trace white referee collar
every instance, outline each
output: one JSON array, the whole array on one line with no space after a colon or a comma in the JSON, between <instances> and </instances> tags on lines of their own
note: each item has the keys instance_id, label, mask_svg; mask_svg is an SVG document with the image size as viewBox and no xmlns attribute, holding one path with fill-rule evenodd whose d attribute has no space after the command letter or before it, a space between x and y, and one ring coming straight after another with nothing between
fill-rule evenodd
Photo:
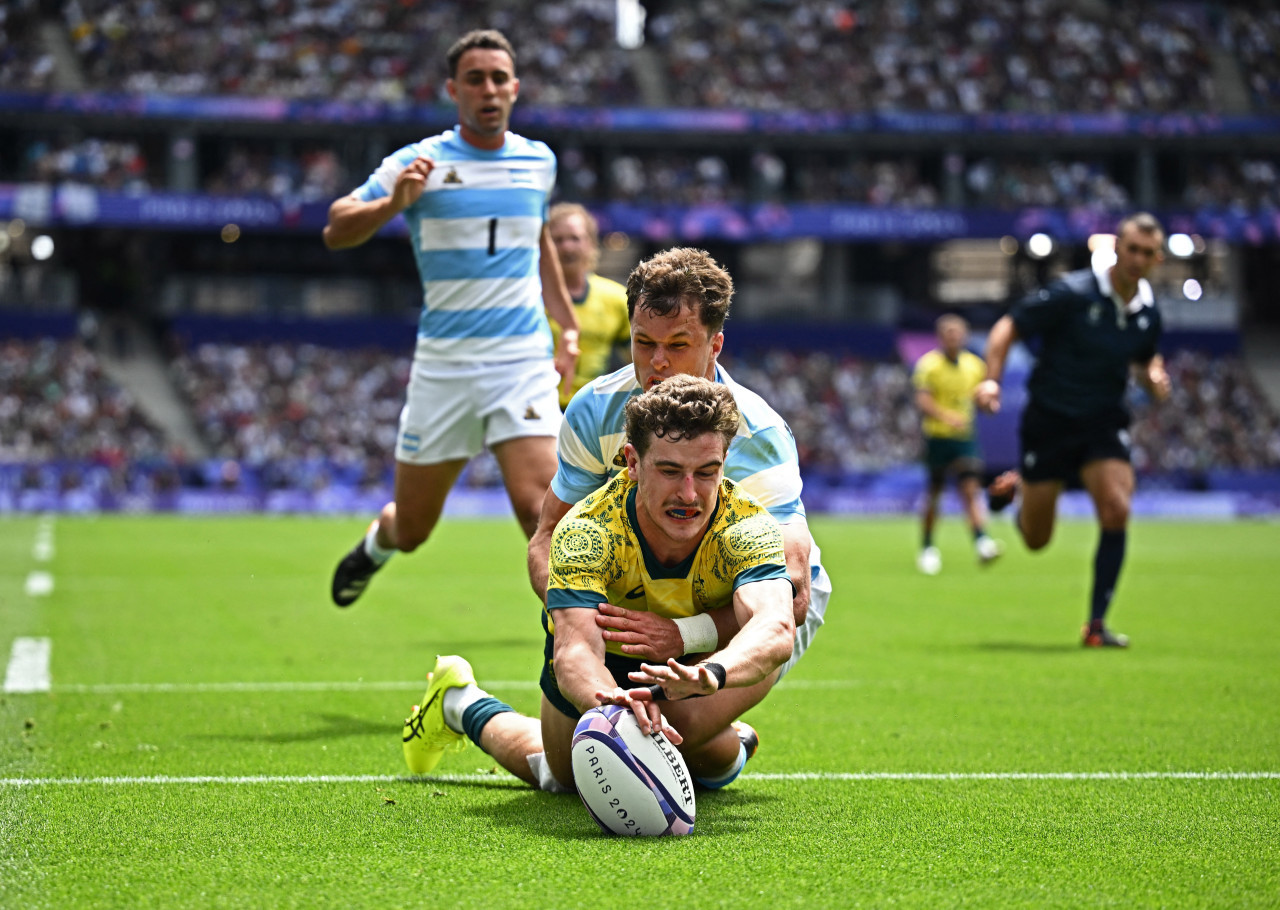
<instances>
[{"instance_id":1,"label":"white referee collar","mask_svg":"<svg viewBox=\"0 0 1280 910\"><path fill-rule=\"evenodd\" d=\"M1095 263L1092 268L1102 294L1110 298L1122 312L1131 315L1136 313L1146 306L1154 306L1154 294L1148 281L1144 278L1138 279L1136 292L1131 300L1126 301L1121 298L1114 288L1110 279L1110 272L1112 265L1101 266Z\"/></svg>"}]
</instances>

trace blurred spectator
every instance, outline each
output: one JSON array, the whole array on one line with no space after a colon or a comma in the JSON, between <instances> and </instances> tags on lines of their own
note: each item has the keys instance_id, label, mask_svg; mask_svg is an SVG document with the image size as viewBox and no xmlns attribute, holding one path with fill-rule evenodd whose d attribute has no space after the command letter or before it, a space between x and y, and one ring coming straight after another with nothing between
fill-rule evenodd
<instances>
[{"instance_id":1,"label":"blurred spectator","mask_svg":"<svg viewBox=\"0 0 1280 910\"><path fill-rule=\"evenodd\" d=\"M252 346L204 344L173 362L173 375L195 410L196 422L219 459L233 459L268 475L279 471L278 485L289 485L287 463L332 461L340 471L390 470L388 436L394 434L409 360L373 350L354 352L291 344ZM915 462L921 442L908 369L899 363L868 361L846 356L770 349L724 354L721 359L734 378L759 392L787 421L795 434L803 469L836 472L868 472ZM1149 408L1135 392L1134 463L1140 473L1201 471L1207 468L1280 468L1280 421L1239 360L1182 352L1168 359L1175 395L1159 408ZM482 459L463 482L478 486L498 485L501 475Z\"/></svg>"},{"instance_id":2,"label":"blurred spectator","mask_svg":"<svg viewBox=\"0 0 1280 910\"><path fill-rule=\"evenodd\" d=\"M1188 207L1232 210L1242 214L1280 210L1280 162L1273 158L1241 158L1223 156L1201 164L1194 168L1188 179L1183 201Z\"/></svg>"},{"instance_id":3,"label":"blurred spectator","mask_svg":"<svg viewBox=\"0 0 1280 910\"><path fill-rule=\"evenodd\" d=\"M7 0L0 8L0 87L31 91L47 91L52 88L55 60L43 46L38 32L40 0Z\"/></svg>"},{"instance_id":4,"label":"blurred spectator","mask_svg":"<svg viewBox=\"0 0 1280 910\"><path fill-rule=\"evenodd\" d=\"M1181 351L1166 360L1173 386L1172 397L1162 405L1151 407L1137 394L1132 403L1136 417L1132 430L1134 467L1140 473L1184 472L1197 473L1210 469L1272 469L1280 467L1280 419L1241 361L1231 357L1212 358L1201 353Z\"/></svg>"},{"instance_id":5,"label":"blurred spectator","mask_svg":"<svg viewBox=\"0 0 1280 910\"><path fill-rule=\"evenodd\" d=\"M27 146L24 155L21 180L57 184L76 183L113 191L137 194L149 192L153 184L146 159L138 143L130 140L90 138L78 139L65 138L56 140L38 139Z\"/></svg>"},{"instance_id":6,"label":"blurred spectator","mask_svg":"<svg viewBox=\"0 0 1280 910\"><path fill-rule=\"evenodd\" d=\"M235 460L256 467L301 460L330 461L343 469L364 469L369 459L379 459L394 449L395 433L409 372L409 359L373 350L343 351L303 344L278 343L265 346L203 344L177 357L170 366L175 383L192 407L195 423L216 457Z\"/></svg>"},{"instance_id":7,"label":"blurred spectator","mask_svg":"<svg viewBox=\"0 0 1280 910\"><path fill-rule=\"evenodd\" d=\"M1094 162L1054 160L1043 162L998 159L987 157L971 162L964 173L969 203L975 206L1009 209L1028 207L1088 207L1110 212L1121 212L1131 208L1129 193L1113 179L1103 164Z\"/></svg>"},{"instance_id":8,"label":"blurred spectator","mask_svg":"<svg viewBox=\"0 0 1280 910\"><path fill-rule=\"evenodd\" d=\"M814 0L735 7L706 2L684 5L655 17L648 29L669 69L667 78L677 106L857 111L1018 112L1184 112L1216 109L1210 62L1201 34L1209 21L1203 4L1088 5L1058 0L923 0L911 3L850 6Z\"/></svg>"},{"instance_id":9,"label":"blurred spectator","mask_svg":"<svg viewBox=\"0 0 1280 910\"><path fill-rule=\"evenodd\" d=\"M990 111L1199 111L1216 109L1210 60L1205 41L1217 11L1208 3L1119 5L1074 3L1067 0L921 0L912 3L845 5L819 0L783 3L723 4L704 2L676 5L651 15L647 30L676 106L770 110L927 111L980 113ZM518 63L525 103L558 106L609 106L641 104L628 56L616 49L613 0L551 0L533 5L486 0L358 4L342 0L238 0L217 4L201 0L65 0L62 16L89 82L108 90L210 95L231 94L324 100L432 103L443 99L444 74L438 68L449 36L476 27L498 27L522 50ZM1240 57L1258 104L1271 108L1277 88L1277 12L1239 5L1221 22L1216 38Z\"/></svg>"},{"instance_id":10,"label":"blurred spectator","mask_svg":"<svg viewBox=\"0 0 1280 910\"><path fill-rule=\"evenodd\" d=\"M217 195L265 195L277 199L301 202L329 202L351 189L346 171L332 149L305 146L291 150L289 154L274 154L250 145L239 143L233 145L214 173L205 180L204 191Z\"/></svg>"},{"instance_id":11,"label":"blurred spectator","mask_svg":"<svg viewBox=\"0 0 1280 910\"><path fill-rule=\"evenodd\" d=\"M129 462L166 457L165 437L139 410L130 394L105 376L95 355L79 341L56 341L47 339L36 342L9 340L0 345L0 462L76 460L118 468Z\"/></svg>"},{"instance_id":12,"label":"blurred spectator","mask_svg":"<svg viewBox=\"0 0 1280 910\"><path fill-rule=\"evenodd\" d=\"M1262 112L1274 112L1280 108L1280 10L1274 2L1262 4L1233 4L1225 10L1219 32L1220 43L1236 58L1243 71L1255 108Z\"/></svg>"},{"instance_id":13,"label":"blurred spectator","mask_svg":"<svg viewBox=\"0 0 1280 910\"><path fill-rule=\"evenodd\" d=\"M756 391L786 419L796 437L802 469L841 472L869 471L911 462L916 459L919 445L919 423L908 372L901 364L865 361L849 357L837 358L825 353L799 353L783 349L722 355L721 360L735 380Z\"/></svg>"},{"instance_id":14,"label":"blurred spectator","mask_svg":"<svg viewBox=\"0 0 1280 910\"><path fill-rule=\"evenodd\" d=\"M613 0L554 0L524 7L493 0L438 0L434 2L354 3L344 0L231 0L219 3L197 0L160 3L153 0L66 0L62 15L88 81L104 90L185 95L244 95L346 102L369 101L428 104L446 100L442 63L452 38L472 28L498 28L522 51L517 64L525 103L560 105L635 104L638 98L625 57L615 49Z\"/></svg>"}]
</instances>

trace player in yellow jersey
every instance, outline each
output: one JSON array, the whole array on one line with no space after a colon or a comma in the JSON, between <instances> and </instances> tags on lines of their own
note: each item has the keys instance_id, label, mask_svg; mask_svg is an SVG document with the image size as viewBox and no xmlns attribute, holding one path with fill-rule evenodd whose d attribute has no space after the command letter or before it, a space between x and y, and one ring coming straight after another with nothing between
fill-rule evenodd
<instances>
[{"instance_id":1,"label":"player in yellow jersey","mask_svg":"<svg viewBox=\"0 0 1280 910\"><path fill-rule=\"evenodd\" d=\"M974 391L987 375L984 360L964 348L968 338L968 324L961 316L945 315L937 319L936 328L939 347L926 353L917 363L913 375L917 406L921 410L928 484L922 519L922 546L916 564L923 574L936 575L941 569L941 555L933 540L940 496L948 475L954 476L974 540L975 551L980 564L988 564L1001 555L1002 545L987 535L985 529L985 506L979 493L983 465L974 432Z\"/></svg>"},{"instance_id":2,"label":"player in yellow jersey","mask_svg":"<svg viewBox=\"0 0 1280 910\"><path fill-rule=\"evenodd\" d=\"M709 789L724 786L737 776L759 742L754 730L736 719L764 697L792 652L795 629L781 530L773 516L723 474L727 449L742 419L728 386L683 374L669 379L626 403L626 471L574 506L560 523L553 538L544 626L547 632L540 718L523 717L476 686L468 662L457 656L439 657L427 692L406 723L403 739L409 770L424 774L434 769L445 749L468 737L512 773L535 787L558 792L572 789L571 744L580 714L604 703L630 706L645 734L660 728L682 752L696 781ZM607 643L594 616L604 601L674 617L682 632L697 641L683 663L649 664L625 655L615 643ZM731 604L739 629L723 648L717 648L717 630L700 627L706 611Z\"/></svg>"},{"instance_id":3,"label":"player in yellow jersey","mask_svg":"<svg viewBox=\"0 0 1280 910\"><path fill-rule=\"evenodd\" d=\"M598 223L586 208L574 203L561 203L551 207L548 218L550 235L556 249L579 324L579 358L571 383L560 385L560 404L562 411L576 392L593 379L609 370L615 353L620 363L630 362L630 334L626 290L623 285L594 273L599 257ZM548 316L555 344L559 342L560 326Z\"/></svg>"}]
</instances>

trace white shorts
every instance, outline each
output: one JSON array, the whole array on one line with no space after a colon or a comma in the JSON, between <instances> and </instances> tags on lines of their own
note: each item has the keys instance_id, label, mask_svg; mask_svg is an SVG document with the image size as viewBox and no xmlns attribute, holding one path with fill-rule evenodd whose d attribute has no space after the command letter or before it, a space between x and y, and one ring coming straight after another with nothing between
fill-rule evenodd
<instances>
[{"instance_id":1,"label":"white shorts","mask_svg":"<svg viewBox=\"0 0 1280 910\"><path fill-rule=\"evenodd\" d=\"M811 582L810 600L805 621L796 628L796 635L792 656L783 666L778 678L778 682L793 668L803 655L824 622L825 613L832 591L831 581L824 567L820 566L817 575ZM816 544L813 549L817 550Z\"/></svg>"},{"instance_id":2,"label":"white shorts","mask_svg":"<svg viewBox=\"0 0 1280 910\"><path fill-rule=\"evenodd\" d=\"M395 456L397 461L413 464L430 464L474 457L486 446L521 437L558 436L561 418L557 395L560 377L550 359L501 363L414 363L399 426Z\"/></svg>"}]
</instances>

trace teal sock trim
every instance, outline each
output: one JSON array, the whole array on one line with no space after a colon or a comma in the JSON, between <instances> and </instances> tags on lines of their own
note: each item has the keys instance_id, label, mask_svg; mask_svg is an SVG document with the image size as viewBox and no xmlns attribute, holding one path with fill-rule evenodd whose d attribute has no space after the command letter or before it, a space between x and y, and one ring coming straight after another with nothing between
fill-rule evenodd
<instances>
[{"instance_id":1,"label":"teal sock trim","mask_svg":"<svg viewBox=\"0 0 1280 910\"><path fill-rule=\"evenodd\" d=\"M464 732L476 745L480 747L480 736L485 725L495 716L502 713L513 712L512 707L490 696L478 700L466 708L462 717L462 724Z\"/></svg>"}]
</instances>

